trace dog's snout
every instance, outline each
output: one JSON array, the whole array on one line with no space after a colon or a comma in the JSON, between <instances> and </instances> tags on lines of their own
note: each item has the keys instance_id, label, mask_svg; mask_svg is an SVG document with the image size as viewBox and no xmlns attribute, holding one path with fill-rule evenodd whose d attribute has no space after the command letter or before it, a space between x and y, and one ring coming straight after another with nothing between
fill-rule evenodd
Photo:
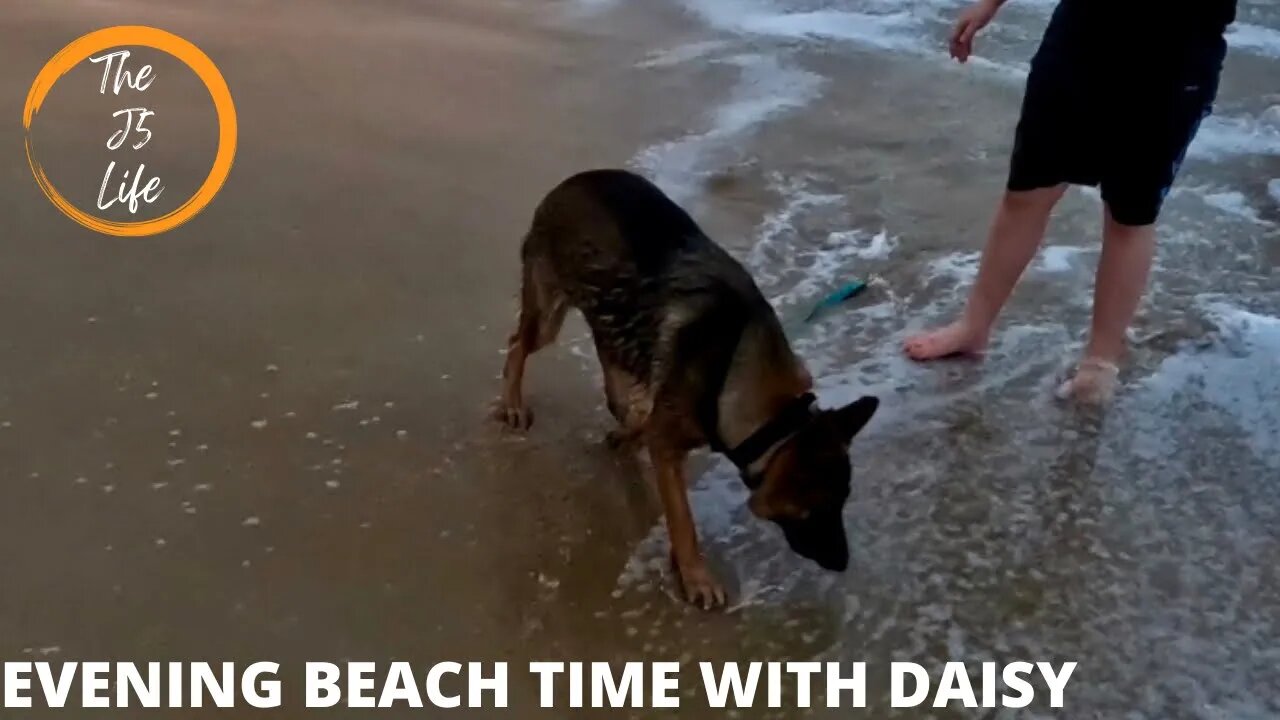
<instances>
[{"instance_id":1,"label":"dog's snout","mask_svg":"<svg viewBox=\"0 0 1280 720\"><path fill-rule=\"evenodd\" d=\"M785 520L778 523L782 529L789 545L795 552L813 561L825 570L841 573L847 569L849 562L848 542L841 515L837 512L811 517L805 520Z\"/></svg>"},{"instance_id":2,"label":"dog's snout","mask_svg":"<svg viewBox=\"0 0 1280 720\"><path fill-rule=\"evenodd\" d=\"M811 557L819 566L826 570L836 572L843 572L848 569L849 559L847 545L841 543L838 547L838 549L833 547L831 552L819 553Z\"/></svg>"}]
</instances>

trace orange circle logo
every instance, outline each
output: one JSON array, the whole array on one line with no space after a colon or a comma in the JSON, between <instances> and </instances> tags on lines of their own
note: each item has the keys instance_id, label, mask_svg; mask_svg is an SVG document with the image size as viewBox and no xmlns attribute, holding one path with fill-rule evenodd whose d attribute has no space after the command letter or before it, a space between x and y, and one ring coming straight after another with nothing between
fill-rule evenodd
<instances>
[{"instance_id":1,"label":"orange circle logo","mask_svg":"<svg viewBox=\"0 0 1280 720\"><path fill-rule=\"evenodd\" d=\"M92 32L77 39L54 56L40 71L31 87L24 107L23 122L28 161L37 182L48 199L63 213L86 228L109 235L136 237L152 235L171 230L190 220L210 203L229 175L234 159L237 140L237 117L229 89L222 75L210 58L192 43L172 33L145 26L118 26ZM218 145L213 165L206 179L193 195L179 207L162 216L147 221L125 222L107 220L82 211L66 199L53 185L37 159L31 133L32 122L57 80L94 53L124 46L143 46L166 52L186 64L204 84L212 97L218 120Z\"/></svg>"}]
</instances>

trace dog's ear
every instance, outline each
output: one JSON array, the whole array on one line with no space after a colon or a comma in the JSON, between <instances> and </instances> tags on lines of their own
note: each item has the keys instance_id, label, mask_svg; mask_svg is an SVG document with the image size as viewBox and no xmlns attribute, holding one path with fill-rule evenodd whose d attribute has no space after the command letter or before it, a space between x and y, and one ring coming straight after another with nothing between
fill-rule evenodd
<instances>
[{"instance_id":1,"label":"dog's ear","mask_svg":"<svg viewBox=\"0 0 1280 720\"><path fill-rule=\"evenodd\" d=\"M831 411L835 425L840 436L849 442L867 424L878 408L879 402L878 398L870 396L865 396L837 410Z\"/></svg>"}]
</instances>

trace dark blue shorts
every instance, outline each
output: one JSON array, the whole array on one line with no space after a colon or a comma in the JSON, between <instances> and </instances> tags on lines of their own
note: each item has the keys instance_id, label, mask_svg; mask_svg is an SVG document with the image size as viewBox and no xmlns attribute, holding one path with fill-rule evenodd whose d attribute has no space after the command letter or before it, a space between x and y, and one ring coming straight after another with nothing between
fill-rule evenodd
<instances>
[{"instance_id":1,"label":"dark blue shorts","mask_svg":"<svg viewBox=\"0 0 1280 720\"><path fill-rule=\"evenodd\" d=\"M1154 223L1201 121L1211 113L1227 45L1220 34L1143 44L1140 35L1099 29L1100 24L1082 22L1064 10L1065 4L1056 11L1031 66L1017 130L1007 188L1012 191L1032 190L1065 183L1098 186L1113 218L1121 224L1137 226Z\"/></svg>"}]
</instances>

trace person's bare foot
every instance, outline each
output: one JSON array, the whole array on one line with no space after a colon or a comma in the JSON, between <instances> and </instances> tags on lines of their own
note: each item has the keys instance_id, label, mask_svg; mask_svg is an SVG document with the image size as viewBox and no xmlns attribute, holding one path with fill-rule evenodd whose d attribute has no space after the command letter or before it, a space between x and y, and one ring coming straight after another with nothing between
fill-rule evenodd
<instances>
[{"instance_id":1,"label":"person's bare foot","mask_svg":"<svg viewBox=\"0 0 1280 720\"><path fill-rule=\"evenodd\" d=\"M909 337L904 344L904 351L912 360L925 361L960 355L980 355L986 348L988 341L988 332L973 329L965 321L957 321L948 325L923 332Z\"/></svg>"},{"instance_id":2,"label":"person's bare foot","mask_svg":"<svg viewBox=\"0 0 1280 720\"><path fill-rule=\"evenodd\" d=\"M1113 397L1118 383L1119 369L1115 363L1101 358L1085 357L1079 364L1071 377L1061 384L1055 394L1060 400L1071 400L1085 405L1100 406L1108 404Z\"/></svg>"}]
</instances>

